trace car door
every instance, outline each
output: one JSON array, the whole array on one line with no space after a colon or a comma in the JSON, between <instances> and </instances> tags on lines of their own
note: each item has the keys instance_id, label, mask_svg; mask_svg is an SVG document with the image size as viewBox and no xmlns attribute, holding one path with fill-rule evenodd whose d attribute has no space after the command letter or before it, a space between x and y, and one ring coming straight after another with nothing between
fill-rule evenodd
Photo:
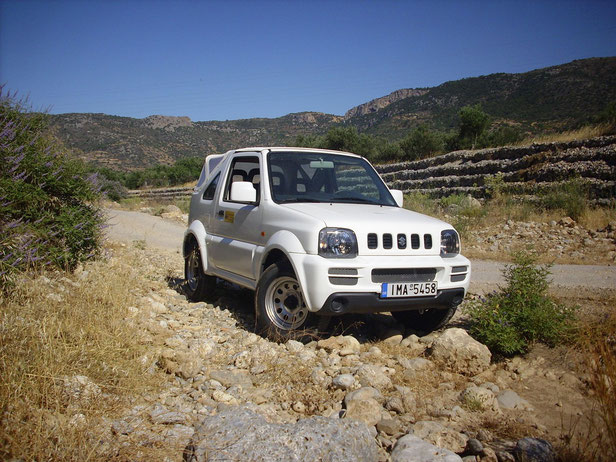
<instances>
[{"instance_id":1,"label":"car door","mask_svg":"<svg viewBox=\"0 0 616 462\"><path fill-rule=\"evenodd\" d=\"M212 233L213 245L208 247L213 265L219 269L252 279L256 277L253 270L253 259L258 246L263 245L261 233L261 226L262 210L259 206L261 195L261 164L259 155L250 153L238 153L231 159L224 184L224 188L218 196L210 226ZM231 185L237 181L250 181L257 192L257 201L253 203L243 203L231 201Z\"/></svg>"}]
</instances>

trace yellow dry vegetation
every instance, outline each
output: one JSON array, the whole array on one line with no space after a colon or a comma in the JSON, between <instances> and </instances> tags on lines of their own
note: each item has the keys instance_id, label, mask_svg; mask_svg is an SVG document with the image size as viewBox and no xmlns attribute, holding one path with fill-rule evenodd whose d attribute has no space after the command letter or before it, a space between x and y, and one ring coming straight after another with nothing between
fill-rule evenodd
<instances>
[{"instance_id":1,"label":"yellow dry vegetation","mask_svg":"<svg viewBox=\"0 0 616 462\"><path fill-rule=\"evenodd\" d=\"M24 278L11 293L0 296L0 405L1 413L0 436L0 459L45 460L107 460L124 457L110 446L109 423L104 425L105 419L113 416L128 404L131 398L157 386L156 373L147 372L148 362L143 361L146 352L137 329L131 320L129 307L136 301L135 287L139 284L138 263L125 259L113 258L87 264L74 274L54 273Z\"/></svg>"}]
</instances>

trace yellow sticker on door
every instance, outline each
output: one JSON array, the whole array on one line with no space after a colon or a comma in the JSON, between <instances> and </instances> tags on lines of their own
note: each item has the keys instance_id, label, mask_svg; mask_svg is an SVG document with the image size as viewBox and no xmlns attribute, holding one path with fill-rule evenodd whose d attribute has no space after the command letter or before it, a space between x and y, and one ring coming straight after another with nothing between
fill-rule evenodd
<instances>
[{"instance_id":1,"label":"yellow sticker on door","mask_svg":"<svg viewBox=\"0 0 616 462\"><path fill-rule=\"evenodd\" d=\"M235 212L231 211L225 211L224 214L224 221L228 223L232 223L234 222Z\"/></svg>"}]
</instances>

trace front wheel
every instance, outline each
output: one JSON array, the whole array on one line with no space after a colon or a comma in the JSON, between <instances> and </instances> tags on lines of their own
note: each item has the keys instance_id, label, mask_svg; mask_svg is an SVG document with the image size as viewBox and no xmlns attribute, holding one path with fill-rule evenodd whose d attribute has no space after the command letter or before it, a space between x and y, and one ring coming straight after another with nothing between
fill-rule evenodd
<instances>
[{"instance_id":1,"label":"front wheel","mask_svg":"<svg viewBox=\"0 0 616 462\"><path fill-rule=\"evenodd\" d=\"M303 340L314 339L326 329L329 319L323 316L318 316L309 311L305 303L300 285L291 269L284 265L277 263L267 268L260 278L255 295L256 321L256 328L259 333L277 341L284 341L288 339Z\"/></svg>"},{"instance_id":2,"label":"front wheel","mask_svg":"<svg viewBox=\"0 0 616 462\"><path fill-rule=\"evenodd\" d=\"M421 335L425 335L446 325L448 321L452 318L456 311L458 305L455 305L445 309L428 309L423 311L406 311L392 312L393 317L407 328L412 330Z\"/></svg>"},{"instance_id":3,"label":"front wheel","mask_svg":"<svg viewBox=\"0 0 616 462\"><path fill-rule=\"evenodd\" d=\"M185 278L184 291L188 300L193 301L200 301L204 299L206 295L215 289L216 281L216 277L204 274L200 251L197 244L193 242L189 251L185 258Z\"/></svg>"}]
</instances>

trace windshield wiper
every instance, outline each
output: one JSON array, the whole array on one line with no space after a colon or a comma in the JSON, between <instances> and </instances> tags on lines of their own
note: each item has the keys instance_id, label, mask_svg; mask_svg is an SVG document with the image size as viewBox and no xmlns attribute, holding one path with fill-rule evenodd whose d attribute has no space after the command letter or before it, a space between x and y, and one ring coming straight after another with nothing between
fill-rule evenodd
<instances>
[{"instance_id":1,"label":"windshield wiper","mask_svg":"<svg viewBox=\"0 0 616 462\"><path fill-rule=\"evenodd\" d=\"M331 202L337 203L340 202L361 203L366 203L376 205L384 205L369 199L354 197L335 197L337 198L332 198Z\"/></svg>"},{"instance_id":2,"label":"windshield wiper","mask_svg":"<svg viewBox=\"0 0 616 462\"><path fill-rule=\"evenodd\" d=\"M293 199L288 199L282 200L278 202L279 204L294 203L300 203L304 202L309 203L319 203L324 202L326 203L330 201L323 201L315 199L305 198L291 198Z\"/></svg>"}]
</instances>

